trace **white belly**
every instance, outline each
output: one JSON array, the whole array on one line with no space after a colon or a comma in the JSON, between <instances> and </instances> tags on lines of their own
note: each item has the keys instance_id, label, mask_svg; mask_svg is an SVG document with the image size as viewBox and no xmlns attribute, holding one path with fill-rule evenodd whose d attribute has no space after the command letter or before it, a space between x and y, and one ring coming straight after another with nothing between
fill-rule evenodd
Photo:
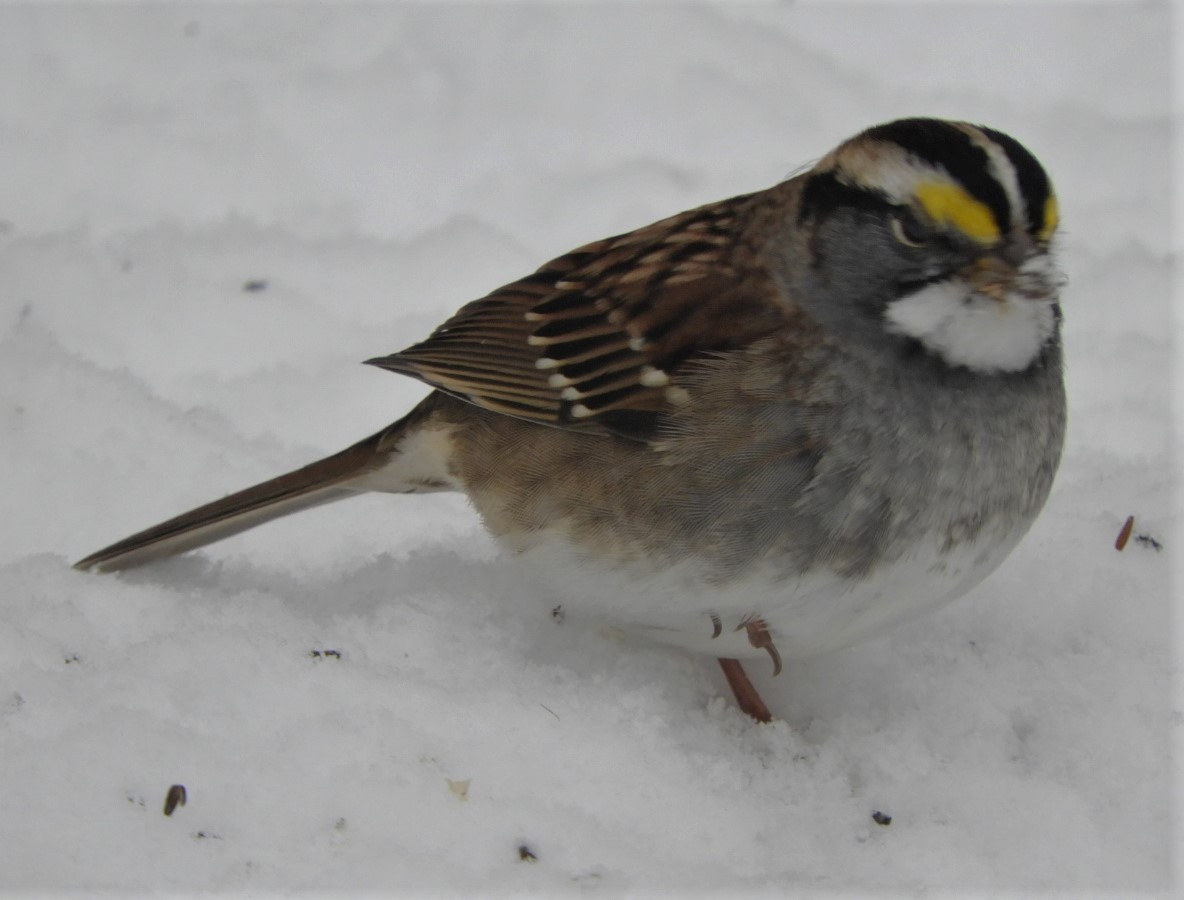
<instances>
[{"instance_id":1,"label":"white belly","mask_svg":"<svg viewBox=\"0 0 1184 900\"><path fill-rule=\"evenodd\" d=\"M961 596L995 570L1023 536L1022 530L1003 536L985 536L980 541L941 552L936 538L894 562L880 564L867 578L850 578L820 571L787 579L775 576L773 564L756 567L751 574L721 583L711 583L689 563L658 571L639 571L577 556L564 541L552 538L522 552L522 561L553 590L555 599L569 616L624 628L660 642L719 657L754 657L766 652L752 647L740 622L753 615L763 618L783 659L817 655L879 634L887 627L934 610ZM713 614L721 620L722 634L713 638Z\"/></svg>"}]
</instances>

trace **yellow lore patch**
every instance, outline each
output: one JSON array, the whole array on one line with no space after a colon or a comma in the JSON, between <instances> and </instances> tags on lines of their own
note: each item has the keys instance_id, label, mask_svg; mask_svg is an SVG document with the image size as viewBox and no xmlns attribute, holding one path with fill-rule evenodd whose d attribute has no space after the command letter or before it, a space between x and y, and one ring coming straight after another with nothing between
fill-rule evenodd
<instances>
[{"instance_id":1,"label":"yellow lore patch","mask_svg":"<svg viewBox=\"0 0 1184 900\"><path fill-rule=\"evenodd\" d=\"M1059 221L1059 207L1055 196L1050 194L1045 203L1043 214L1043 222L1038 234L1038 237L1042 240L1048 240L1058 227Z\"/></svg>"},{"instance_id":2,"label":"yellow lore patch","mask_svg":"<svg viewBox=\"0 0 1184 900\"><path fill-rule=\"evenodd\" d=\"M991 212L987 205L976 199L960 186L947 182L922 182L916 187L915 196L933 223L955 228L979 243L992 244L1000 238L999 229Z\"/></svg>"}]
</instances>

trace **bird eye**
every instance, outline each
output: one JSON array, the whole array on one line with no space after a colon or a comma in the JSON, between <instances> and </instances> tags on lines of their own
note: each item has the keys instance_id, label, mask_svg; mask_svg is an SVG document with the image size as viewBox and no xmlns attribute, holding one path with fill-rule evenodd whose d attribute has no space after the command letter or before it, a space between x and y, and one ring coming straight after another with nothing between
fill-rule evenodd
<instances>
[{"instance_id":1,"label":"bird eye","mask_svg":"<svg viewBox=\"0 0 1184 900\"><path fill-rule=\"evenodd\" d=\"M901 243L914 248L923 246L927 241L928 236L925 228L912 212L906 209L900 209L892 216L891 225L893 234Z\"/></svg>"}]
</instances>

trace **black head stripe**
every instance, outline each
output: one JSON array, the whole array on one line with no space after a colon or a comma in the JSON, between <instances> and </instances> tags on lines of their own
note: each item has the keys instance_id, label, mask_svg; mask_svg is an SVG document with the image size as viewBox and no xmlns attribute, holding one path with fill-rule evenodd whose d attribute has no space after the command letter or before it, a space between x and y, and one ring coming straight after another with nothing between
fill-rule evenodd
<instances>
[{"instance_id":1,"label":"black head stripe","mask_svg":"<svg viewBox=\"0 0 1184 900\"><path fill-rule=\"evenodd\" d=\"M826 215L840 206L868 211L879 215L892 206L882 195L840 181L833 172L811 174L803 189L798 220L799 225L808 219Z\"/></svg>"},{"instance_id":2,"label":"black head stripe","mask_svg":"<svg viewBox=\"0 0 1184 900\"><path fill-rule=\"evenodd\" d=\"M1020 143L1008 135L986 127L978 126L980 130L999 146L1005 153L1015 170L1019 189L1025 200L1027 211L1027 222L1029 233L1038 234L1044 227L1045 207L1051 192L1051 185L1043 168L1033 155Z\"/></svg>"},{"instance_id":3,"label":"black head stripe","mask_svg":"<svg viewBox=\"0 0 1184 900\"><path fill-rule=\"evenodd\" d=\"M943 169L969 193L988 207L1001 233L1007 233L1011 224L1011 205L1005 189L991 174L989 158L985 150L975 144L970 135L952 123L940 120L917 118L899 120L875 127L864 133L865 137L896 144L910 154L929 165Z\"/></svg>"}]
</instances>

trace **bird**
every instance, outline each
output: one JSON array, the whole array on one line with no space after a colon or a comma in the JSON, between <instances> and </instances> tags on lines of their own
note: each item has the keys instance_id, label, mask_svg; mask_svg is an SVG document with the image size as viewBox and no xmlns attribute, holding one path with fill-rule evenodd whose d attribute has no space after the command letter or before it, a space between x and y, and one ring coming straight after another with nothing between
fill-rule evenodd
<instances>
[{"instance_id":1,"label":"bird","mask_svg":"<svg viewBox=\"0 0 1184 900\"><path fill-rule=\"evenodd\" d=\"M433 391L401 419L340 452L165 521L85 557L75 567L110 572L191 550L282 516L365 493L464 492L497 542L545 579L570 613L717 659L741 710L760 723L773 718L741 661L767 656L773 668L865 640L957 599L995 570L1027 533L1050 494L1064 444L1066 417L1059 296L1066 281L1056 261L1058 201L1045 168L1017 139L990 127L945 119L905 118L869 127L773 187L699 206L626 233L585 244L462 307L423 341L366 363L426 383Z\"/></svg>"}]
</instances>

